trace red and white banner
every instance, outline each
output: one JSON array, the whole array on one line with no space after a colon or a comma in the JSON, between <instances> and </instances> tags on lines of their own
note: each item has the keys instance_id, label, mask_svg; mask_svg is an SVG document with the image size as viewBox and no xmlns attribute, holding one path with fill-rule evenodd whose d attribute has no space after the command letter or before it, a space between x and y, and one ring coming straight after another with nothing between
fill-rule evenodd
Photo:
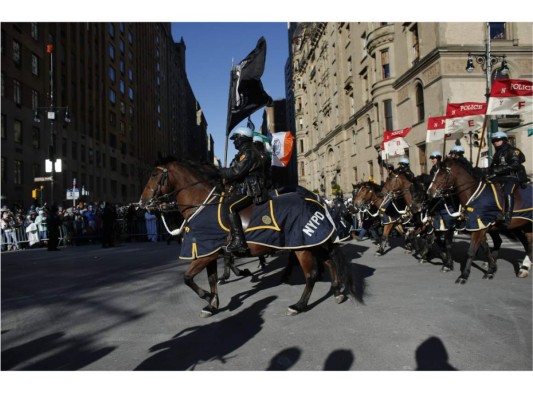
<instances>
[{"instance_id":1,"label":"red and white banner","mask_svg":"<svg viewBox=\"0 0 533 400\"><path fill-rule=\"evenodd\" d=\"M487 115L515 115L533 112L533 83L526 80L504 79L498 79L493 81L487 109Z\"/></svg>"},{"instance_id":2,"label":"red and white banner","mask_svg":"<svg viewBox=\"0 0 533 400\"><path fill-rule=\"evenodd\" d=\"M431 142L440 141L444 139L445 132L445 128L446 116L441 116L439 117L428 117L427 132L426 141L427 143Z\"/></svg>"},{"instance_id":3,"label":"red and white banner","mask_svg":"<svg viewBox=\"0 0 533 400\"><path fill-rule=\"evenodd\" d=\"M446 116L445 133L447 137L456 134L460 137L465 133L472 131L473 132L479 129L482 129L487 107L487 103L467 102L463 103L447 103Z\"/></svg>"},{"instance_id":4,"label":"red and white banner","mask_svg":"<svg viewBox=\"0 0 533 400\"><path fill-rule=\"evenodd\" d=\"M290 131L284 132L272 133L272 165L279 167L286 167L290 160L292 154L293 148L294 138Z\"/></svg>"},{"instance_id":5,"label":"red and white banner","mask_svg":"<svg viewBox=\"0 0 533 400\"><path fill-rule=\"evenodd\" d=\"M384 138L381 144L384 151L390 156L402 155L405 154L404 148L408 147L408 143L403 138L410 132L412 128L411 127L393 131L384 131Z\"/></svg>"}]
</instances>

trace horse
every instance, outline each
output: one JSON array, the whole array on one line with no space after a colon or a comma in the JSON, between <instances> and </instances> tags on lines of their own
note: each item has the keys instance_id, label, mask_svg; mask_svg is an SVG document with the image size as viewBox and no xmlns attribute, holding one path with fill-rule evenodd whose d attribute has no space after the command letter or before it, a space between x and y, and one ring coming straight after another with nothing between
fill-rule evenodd
<instances>
[{"instance_id":1,"label":"horse","mask_svg":"<svg viewBox=\"0 0 533 400\"><path fill-rule=\"evenodd\" d=\"M486 238L487 231L503 231L507 229L517 234L524 246L527 258L532 259L532 231L531 198L527 199L531 194L531 188L515 191L515 210L510 226L504 229L501 225L497 224L495 212L499 210L498 188L495 184L485 180L484 176L467 162L460 159L446 158L441 165L428 189L429 198L449 197L454 194L458 196L466 221L466 230L471 232L471 239L466 262L459 276L454 283L465 284L469 277L473 260L479 248L483 248L488 260L487 269L484 273L483 279L493 279L497 268L497 252L490 251ZM529 266L524 262L519 269L517 277L524 278L529 275ZM524 212L523 216L517 213Z\"/></svg>"},{"instance_id":2,"label":"horse","mask_svg":"<svg viewBox=\"0 0 533 400\"><path fill-rule=\"evenodd\" d=\"M204 221L200 216L209 207L217 206L224 195L219 169L210 164L199 164L192 161L168 158L158 161L142 192L138 205L142 208L156 208L165 202L174 200L184 219L184 226L186 231L194 217L198 221ZM363 298L365 282L359 278L357 270L350 270L338 244L333 243L332 234L325 241L317 245L299 247L294 250L305 277L305 286L299 301L288 307L287 315L296 315L308 310L308 304L317 276L316 262L323 262L329 269L331 280L330 291L339 305L346 300L346 289L359 303L364 303ZM228 242L228 234L223 240L213 234L212 242L215 248L211 253L200 255L192 250L191 262L185 273L184 282L190 288L202 299L208 302L199 315L204 318L211 316L219 311L219 304L217 270L217 260L223 249L223 245ZM246 257L256 257L272 253L278 249L272 246L249 242ZM206 268L210 290L206 290L197 285L194 281L195 276ZM203 231L209 233L218 227L209 222L200 226ZM241 215L251 211L253 205L241 211ZM300 195L295 193L283 195L295 197ZM288 201L287 196L283 200Z\"/></svg>"}]
</instances>

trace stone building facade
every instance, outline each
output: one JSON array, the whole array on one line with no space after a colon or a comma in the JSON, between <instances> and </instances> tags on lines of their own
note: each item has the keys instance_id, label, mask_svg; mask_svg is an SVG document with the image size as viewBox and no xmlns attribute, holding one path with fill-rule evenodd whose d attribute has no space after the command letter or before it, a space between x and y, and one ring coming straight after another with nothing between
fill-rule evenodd
<instances>
[{"instance_id":1,"label":"stone building facade","mask_svg":"<svg viewBox=\"0 0 533 400\"><path fill-rule=\"evenodd\" d=\"M372 178L379 181L386 179L380 160L383 131L413 128L406 139L409 145L405 156L409 157L412 171L417 174L429 171L428 158L432 150L443 150L443 142L426 143L427 118L445 115L447 103L486 102L487 75L479 64L471 74L465 70L468 54L485 54L488 32L490 27L490 49L493 56L505 56L510 69L509 78L532 80L533 27L532 23L427 23L330 22L290 24L292 83L287 96L294 104L294 108L299 184L329 197L337 184L346 195L355 183ZM532 121L531 114L518 117L499 116L491 128L507 131L513 143L522 149L529 159L526 168L531 175L532 144L528 134ZM482 164L488 151L487 147L478 148L478 142L466 135L459 140L465 148L467 159L471 148L474 164L480 150ZM501 63L497 62L492 68L491 80L500 76ZM387 160L396 165L399 157ZM446 150L455 143L447 140Z\"/></svg>"}]
</instances>

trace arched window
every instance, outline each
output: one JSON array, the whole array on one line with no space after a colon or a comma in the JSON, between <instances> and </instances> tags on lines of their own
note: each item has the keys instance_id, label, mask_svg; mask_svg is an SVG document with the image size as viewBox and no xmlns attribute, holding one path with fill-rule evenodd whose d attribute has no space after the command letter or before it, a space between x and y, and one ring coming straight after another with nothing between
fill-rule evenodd
<instances>
[{"instance_id":1,"label":"arched window","mask_svg":"<svg viewBox=\"0 0 533 400\"><path fill-rule=\"evenodd\" d=\"M417 83L416 88L416 98L417 118L417 122L423 121L425 119L424 102L424 98L422 85L421 83Z\"/></svg>"}]
</instances>

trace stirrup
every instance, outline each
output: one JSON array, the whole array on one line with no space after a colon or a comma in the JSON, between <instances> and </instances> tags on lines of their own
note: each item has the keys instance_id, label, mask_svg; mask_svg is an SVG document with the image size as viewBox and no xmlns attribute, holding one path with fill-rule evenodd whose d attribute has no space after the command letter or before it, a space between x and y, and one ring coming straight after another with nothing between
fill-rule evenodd
<instances>
[{"instance_id":1,"label":"stirrup","mask_svg":"<svg viewBox=\"0 0 533 400\"><path fill-rule=\"evenodd\" d=\"M230 241L225 247L225 251L231 253L246 253L248 250L246 243Z\"/></svg>"}]
</instances>

